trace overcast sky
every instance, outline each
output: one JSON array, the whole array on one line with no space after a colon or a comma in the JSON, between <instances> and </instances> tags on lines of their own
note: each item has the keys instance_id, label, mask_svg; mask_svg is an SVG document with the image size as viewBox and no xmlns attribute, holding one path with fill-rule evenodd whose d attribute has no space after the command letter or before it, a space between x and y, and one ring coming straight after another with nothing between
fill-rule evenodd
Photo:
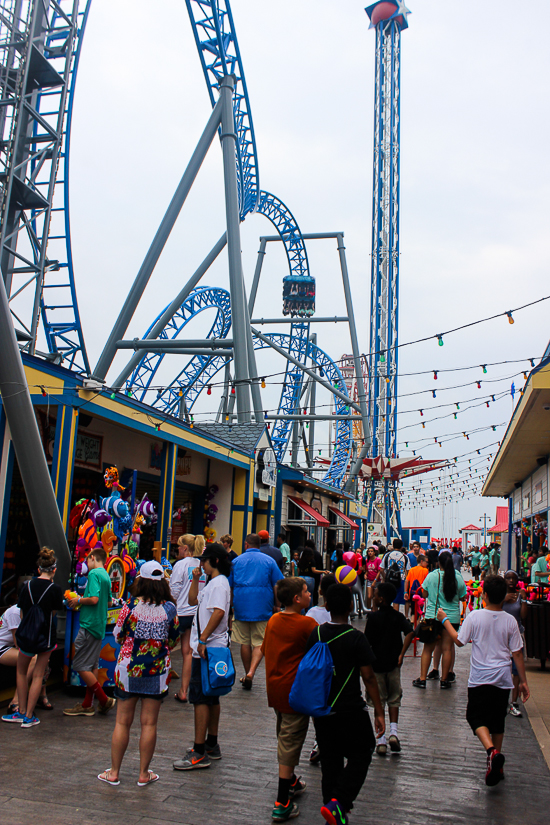
<instances>
[{"instance_id":1,"label":"overcast sky","mask_svg":"<svg viewBox=\"0 0 550 825\"><path fill-rule=\"evenodd\" d=\"M406 342L519 306L549 294L547 104L550 8L543 0L533 0L526 16L512 0L498 4L411 0L410 28L402 35L400 342ZM211 110L184 0L93 0L80 66L72 136L71 214L77 287L90 360L94 364ZM362 351L369 349L369 320L374 60L375 37L361 2L325 0L231 0L248 85L258 149L261 187L279 196L292 210L303 232L344 230ZM521 387L528 362L488 367L484 376L480 364L542 356L550 335L547 302L516 314L513 327L503 318L445 337L443 348L433 341L400 350L400 455L458 459L463 481L470 466L485 470L514 407L509 386ZM141 336L225 230L221 150L216 140L125 337ZM445 507L406 506L402 523L432 526L434 535L450 535L487 512L493 517L498 500L474 498ZM334 242L309 243L310 270L317 280L317 314L345 314ZM281 315L282 278L287 272L283 251L270 245L254 314ZM262 216L249 216L242 227L244 271L250 285L260 236L273 228ZM335 359L351 350L344 325L317 326L319 345ZM228 287L226 257L222 255L203 283ZM215 392L197 403L197 418L210 419L220 397ZM260 374L282 370L279 358L264 352L257 354ZM204 337L208 320L203 316L188 328L191 337ZM276 407L280 385L263 390L266 407ZM462 409L494 393L495 403ZM125 359L119 356L108 378L114 380ZM326 452L328 433L318 427L320 446ZM436 382L430 375L403 375L441 369ZM456 421L453 406L433 409L441 403L461 404ZM421 428L420 408L426 421L447 415ZM177 368L170 364L163 374L163 381ZM474 367L466 371L443 373L459 367ZM444 436L442 449L433 441ZM329 403L320 392L318 404Z\"/></svg>"}]
</instances>

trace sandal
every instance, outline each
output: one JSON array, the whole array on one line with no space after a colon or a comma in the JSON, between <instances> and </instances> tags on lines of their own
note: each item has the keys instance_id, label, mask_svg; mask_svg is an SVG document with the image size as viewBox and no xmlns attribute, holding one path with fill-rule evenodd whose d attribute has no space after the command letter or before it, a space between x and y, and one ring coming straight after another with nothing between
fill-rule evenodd
<instances>
[{"instance_id":1,"label":"sandal","mask_svg":"<svg viewBox=\"0 0 550 825\"><path fill-rule=\"evenodd\" d=\"M105 782L108 784L115 786L120 784L120 779L114 780L110 779L109 776L111 772L111 769L107 769L102 773L97 776L98 780Z\"/></svg>"},{"instance_id":2,"label":"sandal","mask_svg":"<svg viewBox=\"0 0 550 825\"><path fill-rule=\"evenodd\" d=\"M174 698L177 702L182 703L187 703L188 701L188 699L187 698L183 699L179 696L179 693L175 693L177 694L174 694Z\"/></svg>"},{"instance_id":3,"label":"sandal","mask_svg":"<svg viewBox=\"0 0 550 825\"><path fill-rule=\"evenodd\" d=\"M47 698L43 696L39 696L38 701L37 699L36 707L41 708L47 710L53 710L54 706L51 704Z\"/></svg>"},{"instance_id":4,"label":"sandal","mask_svg":"<svg viewBox=\"0 0 550 825\"><path fill-rule=\"evenodd\" d=\"M146 782L142 782L138 781L137 784L138 787L143 787L154 782L158 781L160 778L160 776L149 770L148 773L149 778Z\"/></svg>"},{"instance_id":5,"label":"sandal","mask_svg":"<svg viewBox=\"0 0 550 825\"><path fill-rule=\"evenodd\" d=\"M252 679L247 676L241 678L241 682L243 689L250 691L252 689L252 685L253 683Z\"/></svg>"}]
</instances>

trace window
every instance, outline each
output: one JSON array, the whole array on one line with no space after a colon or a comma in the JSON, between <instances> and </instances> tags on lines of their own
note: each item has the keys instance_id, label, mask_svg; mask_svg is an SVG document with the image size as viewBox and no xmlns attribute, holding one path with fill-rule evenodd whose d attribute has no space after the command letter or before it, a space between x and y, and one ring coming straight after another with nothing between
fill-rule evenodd
<instances>
[{"instance_id":1,"label":"window","mask_svg":"<svg viewBox=\"0 0 550 825\"><path fill-rule=\"evenodd\" d=\"M530 507L530 502L531 494L527 493L523 495L523 510L528 510Z\"/></svg>"},{"instance_id":2,"label":"window","mask_svg":"<svg viewBox=\"0 0 550 825\"><path fill-rule=\"evenodd\" d=\"M534 504L538 504L542 502L543 494L542 489L543 487L542 480L534 485L533 502Z\"/></svg>"}]
</instances>

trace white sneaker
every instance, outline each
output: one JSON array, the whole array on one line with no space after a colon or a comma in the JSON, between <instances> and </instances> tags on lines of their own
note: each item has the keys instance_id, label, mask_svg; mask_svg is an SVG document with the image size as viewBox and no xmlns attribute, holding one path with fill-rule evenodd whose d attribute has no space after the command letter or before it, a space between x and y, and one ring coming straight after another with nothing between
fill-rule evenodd
<instances>
[{"instance_id":1,"label":"white sneaker","mask_svg":"<svg viewBox=\"0 0 550 825\"><path fill-rule=\"evenodd\" d=\"M511 703L509 710L510 715L517 717L522 717L523 715L521 711L517 702L515 703Z\"/></svg>"}]
</instances>

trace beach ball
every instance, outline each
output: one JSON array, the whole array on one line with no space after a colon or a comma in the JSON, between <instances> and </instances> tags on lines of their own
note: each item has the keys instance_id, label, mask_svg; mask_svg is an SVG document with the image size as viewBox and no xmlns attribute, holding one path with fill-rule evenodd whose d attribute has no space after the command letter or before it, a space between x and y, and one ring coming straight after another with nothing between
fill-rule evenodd
<instances>
[{"instance_id":1,"label":"beach ball","mask_svg":"<svg viewBox=\"0 0 550 825\"><path fill-rule=\"evenodd\" d=\"M354 585L357 580L357 574L353 568L348 565L338 567L335 572L335 576L337 580L340 584L345 584L351 587Z\"/></svg>"},{"instance_id":2,"label":"beach ball","mask_svg":"<svg viewBox=\"0 0 550 825\"><path fill-rule=\"evenodd\" d=\"M350 551L348 551L343 554L343 560L345 564L355 569L357 566L357 561L356 554Z\"/></svg>"}]
</instances>

